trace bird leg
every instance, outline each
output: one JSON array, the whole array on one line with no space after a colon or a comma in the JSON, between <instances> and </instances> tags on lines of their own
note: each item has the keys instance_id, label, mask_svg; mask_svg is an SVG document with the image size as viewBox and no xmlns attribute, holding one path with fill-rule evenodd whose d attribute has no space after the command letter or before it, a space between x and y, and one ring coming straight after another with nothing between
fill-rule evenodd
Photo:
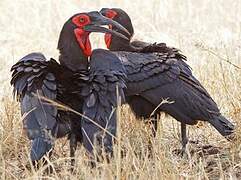
<instances>
[{"instance_id":1,"label":"bird leg","mask_svg":"<svg viewBox=\"0 0 241 180\"><path fill-rule=\"evenodd\" d=\"M70 150L71 164L71 170L72 172L75 164L75 158L74 160L75 156L75 152L77 147L77 139L75 134L73 133L71 133L70 136Z\"/></svg>"},{"instance_id":2,"label":"bird leg","mask_svg":"<svg viewBox=\"0 0 241 180\"><path fill-rule=\"evenodd\" d=\"M186 153L186 148L188 141L187 135L186 124L182 122L181 123L181 137L182 145L181 154L184 155L182 154Z\"/></svg>"}]
</instances>

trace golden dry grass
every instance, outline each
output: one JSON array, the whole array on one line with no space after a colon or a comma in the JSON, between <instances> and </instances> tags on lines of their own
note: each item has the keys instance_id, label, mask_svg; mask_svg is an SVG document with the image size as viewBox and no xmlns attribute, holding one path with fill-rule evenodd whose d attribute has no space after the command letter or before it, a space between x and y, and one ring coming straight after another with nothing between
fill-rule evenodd
<instances>
[{"instance_id":1,"label":"golden dry grass","mask_svg":"<svg viewBox=\"0 0 241 180\"><path fill-rule=\"evenodd\" d=\"M44 0L40 1L22 0L0 0L0 80L1 84L0 91L0 179L35 179L44 177L48 179L184 179L241 179L241 111L241 69L236 68L228 62L233 63L241 67L241 1L215 0L192 1L188 0L181 1L177 0L152 0L148 1L138 0L132 1L102 0L90 1L70 0L66 1L62 0L56 1ZM59 53L56 49L58 36L64 22L72 15L77 12L93 10L98 10L102 7L119 7L125 9L131 16L135 29L135 38L151 42L165 42L169 45L180 48L187 57L194 73L211 94L218 104L222 113L237 125L237 139L231 143L222 138L208 123L200 126L189 127L189 138L198 142L198 144L189 144L190 158L175 155L174 151L180 148L179 125L175 120L165 115L160 116L158 136L153 140L153 154L150 158L147 149L150 130L143 122L136 120L127 107L123 107L121 111L121 141L120 145L126 152L126 156L121 159L115 158L109 164L100 162L95 170L86 165L87 158L83 155L85 151L82 146L78 147L76 155L77 164L75 174L69 172L68 143L66 139L58 139L51 160L55 169L54 173L50 175L45 174L42 167L38 172L25 167L29 160L28 154L29 143L22 130L22 124L18 105L12 98L9 82L10 76L9 70L12 64L24 55L33 51L43 52L46 56L57 58ZM92 41L96 45L93 47L100 47L103 35L92 35ZM210 154L212 150L220 153ZM207 144L215 147L208 148ZM202 151L205 146L206 150Z\"/></svg>"}]
</instances>

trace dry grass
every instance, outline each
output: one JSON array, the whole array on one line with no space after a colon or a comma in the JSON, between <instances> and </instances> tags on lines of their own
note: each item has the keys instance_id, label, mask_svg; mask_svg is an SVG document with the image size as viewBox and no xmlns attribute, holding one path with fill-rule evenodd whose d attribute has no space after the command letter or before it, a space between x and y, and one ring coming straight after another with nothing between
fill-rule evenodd
<instances>
[{"instance_id":1,"label":"dry grass","mask_svg":"<svg viewBox=\"0 0 241 180\"><path fill-rule=\"evenodd\" d=\"M95 1L65 0L56 1L44 0L40 1L22 0L0 0L0 74L1 85L0 90L0 175L1 179L32 179L44 177L51 179L152 179L241 179L241 111L241 70L227 62L233 63L241 67L241 20L241 0L231 1L224 0L182 1L176 0L162 1L154 0L150 1L136 0L131 2L127 0L119 1L109 1L99 0ZM54 165L55 172L49 176L43 172L43 168L36 172L25 167L29 160L28 154L29 143L22 131L22 124L18 104L11 98L11 89L9 83L10 75L9 70L12 64L27 53L34 51L40 51L49 57L58 58L58 53L56 49L58 36L62 26L68 17L77 12L93 10L98 10L102 7L120 7L126 10L132 18L137 38L152 42L165 42L170 45L180 48L188 58L188 62L192 67L194 73L215 99L224 115L233 120L237 126L237 138L234 142L230 143L220 136L213 128L206 124L196 127L189 127L189 138L198 142L198 144L189 144L189 150L192 155L188 158L175 155L174 151L180 147L179 130L179 124L169 116L161 115L160 119L158 136L153 140L153 154L150 158L147 148L150 131L141 121L137 121L128 108L123 106L121 113L121 148L125 149L126 155L123 159L114 158L110 164L100 163L95 170L86 165L87 159L84 155L84 148L79 145L76 156L77 163L75 175L69 172L68 143L66 139L57 140L55 149L51 161ZM104 36L96 36L91 38L95 43L95 47L99 46ZM208 148L207 144L215 147Z\"/></svg>"}]
</instances>

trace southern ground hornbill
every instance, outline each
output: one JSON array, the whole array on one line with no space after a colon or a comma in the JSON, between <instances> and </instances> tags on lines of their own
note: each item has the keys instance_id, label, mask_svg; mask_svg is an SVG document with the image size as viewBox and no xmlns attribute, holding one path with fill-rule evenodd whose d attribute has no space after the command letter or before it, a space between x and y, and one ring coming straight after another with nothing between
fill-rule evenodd
<instances>
[{"instance_id":1,"label":"southern ground hornbill","mask_svg":"<svg viewBox=\"0 0 241 180\"><path fill-rule=\"evenodd\" d=\"M197 124L198 120L207 121L215 127L218 131L221 134L227 138L233 133L234 125L221 115L219 110L216 104L209 94L196 78L192 75L191 68L183 61L187 59L174 48L169 48L162 44L161 46L154 44L153 45L139 41L132 43L128 40L123 40L111 34L105 34L105 41L107 46L110 50L115 51L115 55L119 57L123 63L127 73L127 88L125 92L127 101L137 116L145 117L149 117L155 108L160 104L163 99L168 99L174 103L169 104L162 104L158 109L159 112L164 111L173 117L181 123L182 148L182 152L184 152L188 141L186 133L186 124L191 125ZM129 32L134 33L130 18L123 10L114 8L112 9L103 8L100 12L104 15L111 18L125 27ZM109 28L115 30L115 27L110 26Z\"/></svg>"},{"instance_id":2,"label":"southern ground hornbill","mask_svg":"<svg viewBox=\"0 0 241 180\"><path fill-rule=\"evenodd\" d=\"M53 59L48 60L40 53L32 53L24 57L14 65L12 66L11 71L13 71L11 83L14 87L14 92L20 102L21 112L24 116L23 125L27 132L28 138L32 140L30 156L33 163L40 159L53 148L55 138L58 138L70 133L70 141L71 155L72 157L78 141L82 142L86 149L91 153L93 152L93 144L97 143L102 148L107 152L112 152L112 144L116 131L116 115L115 108L117 104L116 86L119 91L120 101L124 101L123 88L125 88L125 75L124 68L118 58L110 51L99 49L92 51L89 39L89 33L94 32L111 33L126 39L125 36L107 28L101 27L101 25L109 25L127 31L119 24L103 16L98 11L86 13L80 13L73 16L64 24L59 38L58 47L60 54L59 60L60 64ZM49 100L56 101L69 107L78 112L82 113L86 116L83 118L76 114L69 111L59 109L54 105L48 102ZM94 122L89 121L88 117L94 121Z\"/></svg>"},{"instance_id":3,"label":"southern ground hornbill","mask_svg":"<svg viewBox=\"0 0 241 180\"><path fill-rule=\"evenodd\" d=\"M186 57L180 53L178 49L172 47L168 47L165 43L149 43L137 40L131 41L130 41L133 36L134 34L134 28L133 28L131 20L127 13L123 10L118 8L102 8L101 13L105 16L114 20L119 23L127 29L130 34L129 38L130 40L122 40L116 36L112 36L111 34L105 34L105 41L107 48L111 50L112 51L121 51L136 52L147 53L156 52L168 54L170 56L171 54L174 58L184 60L186 61ZM151 113L152 114L151 121L148 121L150 124L152 128L152 132L154 136L156 135L157 125L157 117L159 113L158 111L152 112L155 108L155 106L154 105L143 98L132 96L132 97L128 99L128 103L135 114L138 118L150 118ZM109 28L112 29L112 27L110 24ZM125 35L128 36L128 34Z\"/></svg>"}]
</instances>

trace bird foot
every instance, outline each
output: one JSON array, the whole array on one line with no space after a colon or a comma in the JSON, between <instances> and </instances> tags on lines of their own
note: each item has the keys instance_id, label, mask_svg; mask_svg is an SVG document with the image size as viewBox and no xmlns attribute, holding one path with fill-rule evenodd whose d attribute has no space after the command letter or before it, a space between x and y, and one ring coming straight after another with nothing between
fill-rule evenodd
<instances>
[{"instance_id":1,"label":"bird foot","mask_svg":"<svg viewBox=\"0 0 241 180\"><path fill-rule=\"evenodd\" d=\"M176 149L173 151L175 155L176 154L178 156L182 156L180 157L184 158L190 159L190 154L189 150L185 147L180 148L182 149Z\"/></svg>"},{"instance_id":2,"label":"bird foot","mask_svg":"<svg viewBox=\"0 0 241 180\"><path fill-rule=\"evenodd\" d=\"M188 153L186 148L181 148L179 156L180 155L182 157L188 157Z\"/></svg>"}]
</instances>

